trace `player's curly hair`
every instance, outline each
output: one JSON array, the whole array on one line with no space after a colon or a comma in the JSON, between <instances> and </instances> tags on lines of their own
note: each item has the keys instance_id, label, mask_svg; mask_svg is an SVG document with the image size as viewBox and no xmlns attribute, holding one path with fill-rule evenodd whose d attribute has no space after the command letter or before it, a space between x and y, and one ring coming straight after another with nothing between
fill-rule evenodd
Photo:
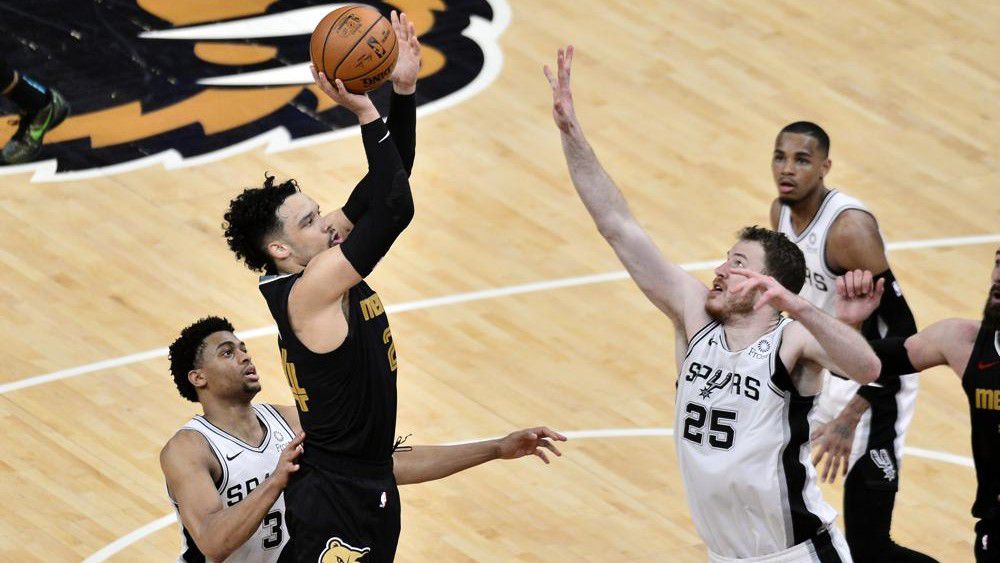
<instances>
[{"instance_id":1,"label":"player's curly hair","mask_svg":"<svg viewBox=\"0 0 1000 563\"><path fill-rule=\"evenodd\" d=\"M805 282L805 260L801 249L794 243L787 238L785 234L754 225L743 229L738 233L739 240L760 242L765 252L765 273L773 277L783 286L791 292L798 294Z\"/></svg>"},{"instance_id":2,"label":"player's curly hair","mask_svg":"<svg viewBox=\"0 0 1000 563\"><path fill-rule=\"evenodd\" d=\"M300 191L294 178L275 185L275 177L265 173L265 180L262 187L247 188L240 194L230 201L229 207L224 216L223 230L229 247L234 253L237 259L242 259L250 270L261 272L276 273L275 267L264 245L266 239L273 236L282 229L283 225L276 212L288 196Z\"/></svg>"},{"instance_id":3,"label":"player's curly hair","mask_svg":"<svg viewBox=\"0 0 1000 563\"><path fill-rule=\"evenodd\" d=\"M193 402L199 401L194 385L188 380L188 373L200 365L205 339L213 333L222 331L235 332L233 325L225 318L213 316L208 316L197 321L182 330L179 337L169 346L169 353L170 369L176 386L181 396Z\"/></svg>"}]
</instances>

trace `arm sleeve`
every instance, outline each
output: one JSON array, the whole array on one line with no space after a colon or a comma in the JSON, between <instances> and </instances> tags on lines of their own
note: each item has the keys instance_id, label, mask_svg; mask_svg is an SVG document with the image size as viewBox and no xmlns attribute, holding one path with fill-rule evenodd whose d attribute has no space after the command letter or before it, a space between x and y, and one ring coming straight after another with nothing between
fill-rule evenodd
<instances>
[{"instance_id":1,"label":"arm sleeve","mask_svg":"<svg viewBox=\"0 0 1000 563\"><path fill-rule=\"evenodd\" d=\"M862 325L862 334L869 340L894 337L907 337L916 333L917 329L913 315L904 297L899 284L890 269L875 276L874 281L885 279L885 290L878 307Z\"/></svg>"},{"instance_id":2,"label":"arm sleeve","mask_svg":"<svg viewBox=\"0 0 1000 563\"><path fill-rule=\"evenodd\" d=\"M407 174L411 172L415 157L415 135L416 109L415 94L407 95L401 95L393 92L390 104L390 109L387 126ZM372 154L367 154L369 171L355 187L342 209L345 215L355 225L368 208L371 198L367 186L371 177L374 164Z\"/></svg>"},{"instance_id":3,"label":"arm sleeve","mask_svg":"<svg viewBox=\"0 0 1000 563\"><path fill-rule=\"evenodd\" d=\"M342 253L362 277L369 275L413 217L414 209L408 177L397 149L385 124L378 119L362 127L362 137L366 153L372 165L368 175L364 191L368 201L368 208L358 220L348 239L341 246Z\"/></svg>"},{"instance_id":4,"label":"arm sleeve","mask_svg":"<svg viewBox=\"0 0 1000 563\"><path fill-rule=\"evenodd\" d=\"M900 376L918 372L912 364L905 346L905 342L910 337L892 337L869 342L882 364L881 371L876 383L886 387L893 386L898 382ZM860 388L858 393L870 401L879 392L879 388L868 385Z\"/></svg>"},{"instance_id":5,"label":"arm sleeve","mask_svg":"<svg viewBox=\"0 0 1000 563\"><path fill-rule=\"evenodd\" d=\"M886 287L878 307L868 319L863 323L861 331L866 338L874 341L872 345L883 364L883 371L877 382L882 386L894 388L899 376L915 372L909 361L903 344L906 338L916 333L917 329L913 315L903 295L899 284L890 269L876 276L873 280L884 279ZM862 397L871 402L884 392L884 387L868 385L861 387L858 392ZM880 342L877 348L875 342Z\"/></svg>"}]
</instances>

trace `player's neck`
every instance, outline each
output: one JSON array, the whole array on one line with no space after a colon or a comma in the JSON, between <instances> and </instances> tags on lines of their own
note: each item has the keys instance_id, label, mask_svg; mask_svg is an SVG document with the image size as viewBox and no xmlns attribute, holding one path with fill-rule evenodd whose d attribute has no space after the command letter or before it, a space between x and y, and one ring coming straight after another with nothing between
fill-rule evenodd
<instances>
[{"instance_id":1,"label":"player's neck","mask_svg":"<svg viewBox=\"0 0 1000 563\"><path fill-rule=\"evenodd\" d=\"M236 402L209 401L203 402L204 416L211 424L251 445L259 443L263 436L263 431L256 413L249 402Z\"/></svg>"},{"instance_id":2,"label":"player's neck","mask_svg":"<svg viewBox=\"0 0 1000 563\"><path fill-rule=\"evenodd\" d=\"M775 328L780 320L780 313L767 305L758 310L745 314L735 314L730 316L723 325L728 346L731 351L741 350L751 345L762 336Z\"/></svg>"},{"instance_id":3,"label":"player's neck","mask_svg":"<svg viewBox=\"0 0 1000 563\"><path fill-rule=\"evenodd\" d=\"M813 191L810 195L797 202L790 204L792 226L795 232L800 233L812 222L819 210L819 209L830 190L821 184L818 188Z\"/></svg>"},{"instance_id":4,"label":"player's neck","mask_svg":"<svg viewBox=\"0 0 1000 563\"><path fill-rule=\"evenodd\" d=\"M279 276L280 275L297 274L301 272L305 269L305 266L294 262L289 260L289 261L276 264L276 268Z\"/></svg>"}]
</instances>

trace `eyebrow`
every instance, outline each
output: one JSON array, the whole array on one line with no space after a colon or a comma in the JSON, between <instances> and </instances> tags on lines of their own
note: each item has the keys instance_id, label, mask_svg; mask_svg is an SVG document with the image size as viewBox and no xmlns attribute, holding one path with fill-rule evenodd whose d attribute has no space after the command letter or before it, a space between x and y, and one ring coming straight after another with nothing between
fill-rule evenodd
<instances>
[{"instance_id":1,"label":"eyebrow","mask_svg":"<svg viewBox=\"0 0 1000 563\"><path fill-rule=\"evenodd\" d=\"M732 255L741 257L746 260L748 260L748 257L744 254L737 252L733 252Z\"/></svg>"},{"instance_id":2,"label":"eyebrow","mask_svg":"<svg viewBox=\"0 0 1000 563\"><path fill-rule=\"evenodd\" d=\"M230 346L236 347L238 343L230 340L227 340L217 345L216 351L220 351L223 347Z\"/></svg>"}]
</instances>

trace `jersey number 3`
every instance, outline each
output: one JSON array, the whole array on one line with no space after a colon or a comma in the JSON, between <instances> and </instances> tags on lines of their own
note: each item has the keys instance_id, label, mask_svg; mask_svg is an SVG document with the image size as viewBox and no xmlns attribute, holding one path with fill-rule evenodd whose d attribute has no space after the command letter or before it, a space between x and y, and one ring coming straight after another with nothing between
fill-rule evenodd
<instances>
[{"instance_id":1,"label":"jersey number 3","mask_svg":"<svg viewBox=\"0 0 1000 563\"><path fill-rule=\"evenodd\" d=\"M707 440L709 445L714 448L728 450L733 446L735 435L735 429L729 423L737 420L737 412L720 409L707 409L698 403L688 403L685 409L686 415L683 431L683 438L700 445L704 442L707 433L703 430L708 423Z\"/></svg>"}]
</instances>

